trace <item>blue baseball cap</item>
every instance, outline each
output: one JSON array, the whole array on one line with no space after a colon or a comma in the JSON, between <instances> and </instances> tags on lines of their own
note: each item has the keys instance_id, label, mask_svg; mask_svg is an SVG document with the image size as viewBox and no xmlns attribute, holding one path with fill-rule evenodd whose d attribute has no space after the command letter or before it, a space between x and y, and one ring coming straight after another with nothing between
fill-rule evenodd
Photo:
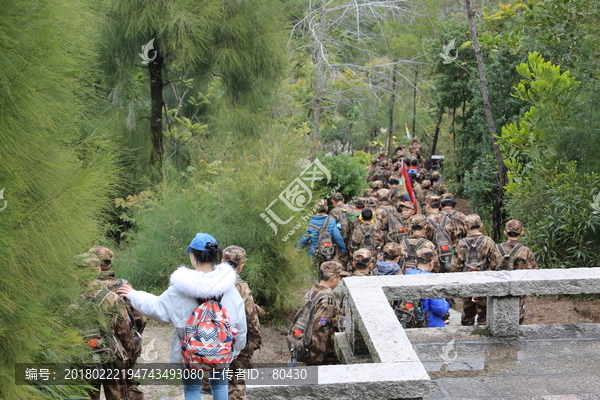
<instances>
[{"instance_id":1,"label":"blue baseball cap","mask_svg":"<svg viewBox=\"0 0 600 400\"><path fill-rule=\"evenodd\" d=\"M185 252L190 254L192 249L203 251L207 251L207 247L206 247L208 243L217 243L216 239L210 235L205 233L197 233L195 237L192 240L189 246Z\"/></svg>"}]
</instances>

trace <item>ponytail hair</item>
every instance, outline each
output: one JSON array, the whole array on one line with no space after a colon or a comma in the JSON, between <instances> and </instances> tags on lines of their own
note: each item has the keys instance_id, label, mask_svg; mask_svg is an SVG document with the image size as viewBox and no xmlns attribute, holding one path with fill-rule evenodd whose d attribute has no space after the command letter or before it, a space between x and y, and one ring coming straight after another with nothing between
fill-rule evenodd
<instances>
[{"instance_id":1,"label":"ponytail hair","mask_svg":"<svg viewBox=\"0 0 600 400\"><path fill-rule=\"evenodd\" d=\"M207 243L205 247L207 250L198 250L190 247L191 252L198 263L203 263L209 262L213 265L217 265L221 258L221 249L217 243Z\"/></svg>"}]
</instances>

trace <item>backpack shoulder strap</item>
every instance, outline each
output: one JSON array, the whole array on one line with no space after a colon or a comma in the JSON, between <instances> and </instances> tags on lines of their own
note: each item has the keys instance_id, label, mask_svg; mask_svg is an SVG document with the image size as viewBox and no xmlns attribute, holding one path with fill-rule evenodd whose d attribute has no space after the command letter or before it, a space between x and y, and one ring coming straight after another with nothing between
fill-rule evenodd
<instances>
[{"instance_id":1,"label":"backpack shoulder strap","mask_svg":"<svg viewBox=\"0 0 600 400\"><path fill-rule=\"evenodd\" d=\"M422 247L427 241L427 239L423 238L421 238L415 245L416 250L420 250Z\"/></svg>"},{"instance_id":2,"label":"backpack shoulder strap","mask_svg":"<svg viewBox=\"0 0 600 400\"><path fill-rule=\"evenodd\" d=\"M447 213L443 218L441 222L440 221L440 226L441 228L445 228L446 225L449 217L448 217Z\"/></svg>"},{"instance_id":3,"label":"backpack shoulder strap","mask_svg":"<svg viewBox=\"0 0 600 400\"><path fill-rule=\"evenodd\" d=\"M523 244L519 243L518 243L512 250L509 255L509 259L511 259L512 260L516 254L523 246Z\"/></svg>"},{"instance_id":4,"label":"backpack shoulder strap","mask_svg":"<svg viewBox=\"0 0 600 400\"><path fill-rule=\"evenodd\" d=\"M366 235L366 232L362 225L358 225L357 228L360 231L363 236Z\"/></svg>"},{"instance_id":5,"label":"backpack shoulder strap","mask_svg":"<svg viewBox=\"0 0 600 400\"><path fill-rule=\"evenodd\" d=\"M332 216L328 215L323 225L324 226L319 227L314 224L308 224L308 227L313 229L317 231L319 234L320 235L323 230L323 229L327 229L331 217Z\"/></svg>"},{"instance_id":6,"label":"backpack shoulder strap","mask_svg":"<svg viewBox=\"0 0 600 400\"><path fill-rule=\"evenodd\" d=\"M433 228L437 228L438 224L435 222L434 222L432 218L429 217L428 216L427 221Z\"/></svg>"},{"instance_id":7,"label":"backpack shoulder strap","mask_svg":"<svg viewBox=\"0 0 600 400\"><path fill-rule=\"evenodd\" d=\"M504 258L507 254L504 248L503 244L497 244L496 246L502 257Z\"/></svg>"}]
</instances>

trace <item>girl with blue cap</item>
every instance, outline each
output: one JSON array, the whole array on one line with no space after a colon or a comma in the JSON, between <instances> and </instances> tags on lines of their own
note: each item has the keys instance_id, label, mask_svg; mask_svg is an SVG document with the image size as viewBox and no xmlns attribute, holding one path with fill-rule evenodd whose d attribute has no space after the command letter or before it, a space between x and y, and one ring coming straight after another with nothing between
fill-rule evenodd
<instances>
[{"instance_id":1,"label":"girl with blue cap","mask_svg":"<svg viewBox=\"0 0 600 400\"><path fill-rule=\"evenodd\" d=\"M181 340L184 335L184 329L192 311L202 302L212 299L220 302L229 315L231 327L237 330L233 347L233 356L236 357L246 344L247 327L243 300L235 286L236 274L228 263L220 263L221 251L215 238L205 233L198 233L192 240L185 252L190 254L190 261L193 269L181 265L171 276L169 288L159 296L135 290L129 285L122 286L118 292L129 299L133 307L148 317L159 321L172 323L175 328L172 343L170 361L179 365L183 362L181 352ZM222 370L218 370L210 381L213 400L226 400L228 389L226 377ZM184 383L185 400L201 400L201 380L186 379Z\"/></svg>"}]
</instances>

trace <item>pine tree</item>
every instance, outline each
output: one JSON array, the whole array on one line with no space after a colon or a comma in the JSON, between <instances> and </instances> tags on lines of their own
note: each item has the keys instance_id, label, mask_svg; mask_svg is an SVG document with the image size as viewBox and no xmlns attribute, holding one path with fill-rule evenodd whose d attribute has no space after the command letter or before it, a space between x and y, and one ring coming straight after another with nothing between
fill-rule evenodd
<instances>
[{"instance_id":1,"label":"pine tree","mask_svg":"<svg viewBox=\"0 0 600 400\"><path fill-rule=\"evenodd\" d=\"M102 58L109 85L114 88L125 86L134 71L144 66L137 50L153 40L153 49L146 54L152 61L147 64L150 94L150 107L149 112L150 126L149 133L153 147L151 164L158 165L162 162L163 148L162 142L164 98L163 88L173 76L167 76L175 62L185 72L186 76L210 80L214 75L223 79L228 97L233 106L240 107L257 99L255 93L266 82L279 76L282 66L282 48L278 26L276 6L271 2L264 0L250 2L241 0L224 2L213 0L126 1L112 0L107 3L107 16L103 34L105 46L103 50Z\"/></svg>"},{"instance_id":2,"label":"pine tree","mask_svg":"<svg viewBox=\"0 0 600 400\"><path fill-rule=\"evenodd\" d=\"M81 388L52 386L40 389L14 384L14 365L23 362L67 362L71 347L84 344L78 333L68 326L65 309L78 294L77 273L71 265L72 257L90 247L98 237L101 212L107 206L108 196L115 182L116 173L114 147L107 133L112 122L103 115L101 105L93 89L95 50L90 40L94 35L94 18L85 0L2 0L0 7L0 121L0 182L2 193L0 220L1 241L0 252L0 389L0 399L17 399L52 398L62 398L82 392Z\"/></svg>"}]
</instances>

